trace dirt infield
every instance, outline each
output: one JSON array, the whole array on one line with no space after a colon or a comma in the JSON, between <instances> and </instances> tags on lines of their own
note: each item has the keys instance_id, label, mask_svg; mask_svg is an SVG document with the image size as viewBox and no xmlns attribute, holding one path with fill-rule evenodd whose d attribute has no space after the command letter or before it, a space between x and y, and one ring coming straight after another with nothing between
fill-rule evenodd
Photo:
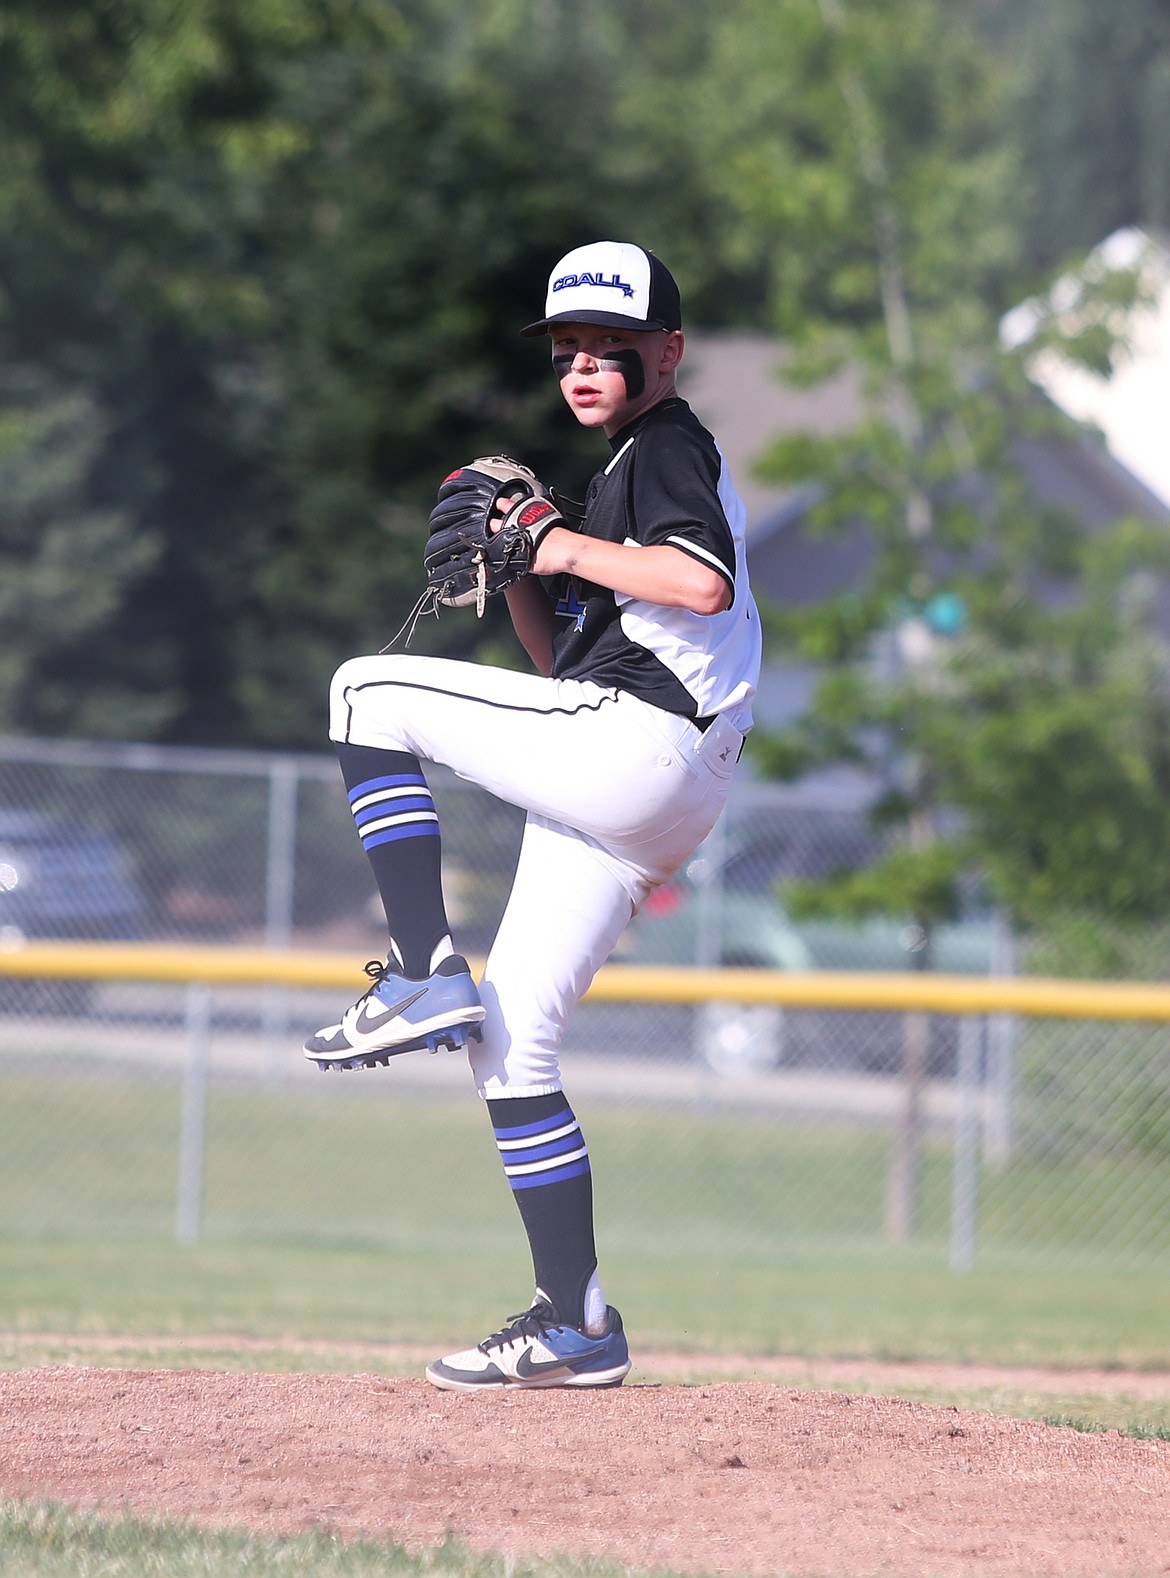
<instances>
[{"instance_id":1,"label":"dirt infield","mask_svg":"<svg viewBox=\"0 0 1170 1578\"><path fill-rule=\"evenodd\" d=\"M242 1374L210 1370L139 1370L59 1366L0 1373L0 1495L55 1498L79 1506L162 1514L276 1533L325 1526L343 1537L364 1534L419 1549L453 1535L473 1549L527 1557L558 1552L610 1557L635 1567L666 1566L685 1572L942 1575L1139 1574L1170 1572L1170 1445L839 1391L801 1391L763 1380L683 1386L642 1381L598 1393L528 1392L474 1396L436 1392L421 1380L370 1375Z\"/></svg>"}]
</instances>

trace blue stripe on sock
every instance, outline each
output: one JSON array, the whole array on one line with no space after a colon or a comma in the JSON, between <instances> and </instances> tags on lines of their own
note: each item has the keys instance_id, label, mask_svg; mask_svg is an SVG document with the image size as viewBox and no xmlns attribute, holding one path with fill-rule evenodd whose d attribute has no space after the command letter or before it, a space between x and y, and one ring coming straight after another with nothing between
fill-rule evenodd
<instances>
[{"instance_id":1,"label":"blue stripe on sock","mask_svg":"<svg viewBox=\"0 0 1170 1578\"><path fill-rule=\"evenodd\" d=\"M570 1165L550 1171L522 1177L512 1177L508 1179L513 1190L525 1189L550 1185L590 1172L589 1159L585 1157Z\"/></svg>"},{"instance_id":2,"label":"blue stripe on sock","mask_svg":"<svg viewBox=\"0 0 1170 1578\"><path fill-rule=\"evenodd\" d=\"M534 1145L520 1150L501 1153L505 1166L514 1166L537 1161L579 1148L584 1142L580 1129L575 1127L572 1133L544 1145Z\"/></svg>"},{"instance_id":3,"label":"blue stripe on sock","mask_svg":"<svg viewBox=\"0 0 1170 1578\"><path fill-rule=\"evenodd\" d=\"M411 811L435 811L434 801L428 796L387 799L352 813L355 824L359 829L369 821L388 815Z\"/></svg>"},{"instance_id":4,"label":"blue stripe on sock","mask_svg":"<svg viewBox=\"0 0 1170 1578\"><path fill-rule=\"evenodd\" d=\"M433 821L424 823L413 823L365 836L361 840L363 848L367 850L376 846L408 837L429 836L439 837L440 832L439 825Z\"/></svg>"},{"instance_id":5,"label":"blue stripe on sock","mask_svg":"<svg viewBox=\"0 0 1170 1578\"><path fill-rule=\"evenodd\" d=\"M420 774L404 774L375 778L359 784L348 791L348 799L350 803L366 794L379 789L415 785L427 788L425 777Z\"/></svg>"},{"instance_id":6,"label":"blue stripe on sock","mask_svg":"<svg viewBox=\"0 0 1170 1578\"><path fill-rule=\"evenodd\" d=\"M510 1127L494 1127L494 1133L497 1139L517 1139L540 1134L562 1126L568 1122L577 1121L571 1109L567 1105L554 1116L525 1125Z\"/></svg>"}]
</instances>

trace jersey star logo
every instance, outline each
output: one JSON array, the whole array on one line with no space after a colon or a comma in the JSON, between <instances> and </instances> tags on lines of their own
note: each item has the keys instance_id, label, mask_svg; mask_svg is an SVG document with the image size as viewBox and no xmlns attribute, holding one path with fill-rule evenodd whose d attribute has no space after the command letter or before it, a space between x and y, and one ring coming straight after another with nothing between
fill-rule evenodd
<instances>
[{"instance_id":1,"label":"jersey star logo","mask_svg":"<svg viewBox=\"0 0 1170 1578\"><path fill-rule=\"evenodd\" d=\"M571 618L575 620L575 629L580 632L583 628L587 606L578 596L575 589L571 589L569 593L557 602L554 612L557 617Z\"/></svg>"}]
</instances>

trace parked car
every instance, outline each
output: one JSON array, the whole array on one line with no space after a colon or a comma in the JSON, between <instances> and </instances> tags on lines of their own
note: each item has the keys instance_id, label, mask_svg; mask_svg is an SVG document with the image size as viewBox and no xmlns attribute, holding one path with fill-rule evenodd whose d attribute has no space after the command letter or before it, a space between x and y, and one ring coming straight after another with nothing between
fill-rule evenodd
<instances>
[{"instance_id":1,"label":"parked car","mask_svg":"<svg viewBox=\"0 0 1170 1578\"><path fill-rule=\"evenodd\" d=\"M913 969L926 940L908 918L874 917L859 921L797 918L784 904L785 883L822 879L838 869L865 866L879 855L884 841L867 823L863 807L826 809L799 803L761 818L741 817L733 827L717 830L672 884L655 891L628 929L615 956L629 962L775 969L782 970L901 971ZM847 1067L886 1072L897 1068L901 1055L901 1029L897 1015L804 1010L786 1013L778 1007L709 1004L696 1015L699 1054L723 1073L785 1065ZM960 920L935 929L932 966L943 972L985 974L993 967L994 930L991 913L974 891ZM936 1019L931 1056L933 1072L944 1072L953 1061L953 1026Z\"/></svg>"},{"instance_id":2,"label":"parked car","mask_svg":"<svg viewBox=\"0 0 1170 1578\"><path fill-rule=\"evenodd\" d=\"M143 934L146 905L123 850L107 832L35 811L0 806L0 945L12 946L25 939L126 940ZM9 1009L25 1006L46 1006L69 1012L85 1011L92 999L91 983L82 981L50 983L0 977L0 1002Z\"/></svg>"}]
</instances>

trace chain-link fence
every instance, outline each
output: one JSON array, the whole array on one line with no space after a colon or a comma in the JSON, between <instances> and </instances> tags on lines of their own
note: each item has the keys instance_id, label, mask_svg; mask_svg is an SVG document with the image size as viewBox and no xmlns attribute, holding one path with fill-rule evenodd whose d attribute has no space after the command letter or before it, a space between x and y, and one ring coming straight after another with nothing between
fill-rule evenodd
<instances>
[{"instance_id":1,"label":"chain-link fence","mask_svg":"<svg viewBox=\"0 0 1170 1578\"><path fill-rule=\"evenodd\" d=\"M1170 1250L1170 1027L1140 1023L702 1004L697 1007L600 1001L580 1005L564 1053L565 1080L593 1150L604 1243L644 1255L794 1256L871 1262L899 1245L945 1265L1162 1271ZM0 1230L3 1234L298 1239L451 1247L513 1243L516 1223L486 1123L461 1058L410 1056L377 1071L321 1076L300 1058L300 1040L349 1001L345 991L0 978ZM364 962L385 945L379 909L331 758L0 740L0 947L19 948L24 937L134 939L336 949L353 957L355 994ZM907 969L922 940L900 923L796 922L782 906L783 883L865 860L874 850L861 787L842 778L802 790L744 782L705 848L631 925L617 956L632 961L809 969ZM451 917L465 952L485 952L504 901L521 831L521 815L450 775L435 771ZM976 910L934 939L937 967L949 971L1008 973L1012 942L994 916Z\"/></svg>"}]
</instances>

